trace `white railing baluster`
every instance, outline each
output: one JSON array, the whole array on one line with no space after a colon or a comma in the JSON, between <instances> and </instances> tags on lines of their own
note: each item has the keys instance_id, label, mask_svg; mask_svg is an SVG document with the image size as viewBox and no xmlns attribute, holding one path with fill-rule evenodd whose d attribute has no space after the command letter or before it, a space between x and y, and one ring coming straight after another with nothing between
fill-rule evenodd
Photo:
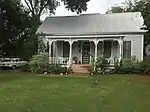
<instances>
[{"instance_id":1,"label":"white railing baluster","mask_svg":"<svg viewBox=\"0 0 150 112\"><path fill-rule=\"evenodd\" d=\"M58 64L67 64L67 63L69 59L68 57L50 57L50 63L53 64L51 63Z\"/></svg>"},{"instance_id":2,"label":"white railing baluster","mask_svg":"<svg viewBox=\"0 0 150 112\"><path fill-rule=\"evenodd\" d=\"M111 65L115 65L113 64L115 63L113 58L105 58L107 62Z\"/></svg>"}]
</instances>

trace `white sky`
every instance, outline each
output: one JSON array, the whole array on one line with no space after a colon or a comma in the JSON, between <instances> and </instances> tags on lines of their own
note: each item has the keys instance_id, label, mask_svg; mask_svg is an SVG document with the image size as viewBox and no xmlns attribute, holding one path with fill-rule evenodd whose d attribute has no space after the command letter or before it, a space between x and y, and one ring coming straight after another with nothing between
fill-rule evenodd
<instances>
[{"instance_id":1,"label":"white sky","mask_svg":"<svg viewBox=\"0 0 150 112\"><path fill-rule=\"evenodd\" d=\"M108 10L107 9L116 4L120 4L125 0L90 0L90 2L88 2L88 10L85 12L83 13L104 13ZM59 16L69 15L73 15L77 13L74 13L70 11L69 11L66 9L65 8L63 4L61 5L63 6L58 7L56 11L56 15Z\"/></svg>"},{"instance_id":2,"label":"white sky","mask_svg":"<svg viewBox=\"0 0 150 112\"><path fill-rule=\"evenodd\" d=\"M118 4L122 4L120 3L124 2L124 0L90 0L90 2L88 2L88 8L86 12L82 12L85 14L86 13L98 13L102 14L106 12L107 10L108 9L112 6ZM63 16L76 15L76 13L74 12L68 11L62 3L61 6L59 6L56 10L55 16ZM41 19L43 20L48 16L50 15L43 15Z\"/></svg>"}]
</instances>

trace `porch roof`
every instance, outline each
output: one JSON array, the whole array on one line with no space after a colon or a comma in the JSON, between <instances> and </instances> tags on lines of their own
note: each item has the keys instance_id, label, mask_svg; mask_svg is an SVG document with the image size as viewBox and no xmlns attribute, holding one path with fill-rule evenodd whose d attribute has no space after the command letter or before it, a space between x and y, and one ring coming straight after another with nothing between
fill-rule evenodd
<instances>
[{"instance_id":1,"label":"porch roof","mask_svg":"<svg viewBox=\"0 0 150 112\"><path fill-rule=\"evenodd\" d=\"M62 35L60 36L75 35L99 35L104 34L102 35L109 34L118 34L137 33L143 33L146 31L141 29L143 26L143 19L140 12L127 12L129 13L124 13L106 14L85 14L77 16L71 16L47 17L43 23L39 28L37 32L45 35L53 36Z\"/></svg>"}]
</instances>

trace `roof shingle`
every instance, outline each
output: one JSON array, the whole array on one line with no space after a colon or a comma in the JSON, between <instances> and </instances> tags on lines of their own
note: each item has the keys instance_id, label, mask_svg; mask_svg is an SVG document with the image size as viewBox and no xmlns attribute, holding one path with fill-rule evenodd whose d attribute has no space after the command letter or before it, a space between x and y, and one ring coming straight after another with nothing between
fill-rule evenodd
<instances>
[{"instance_id":1,"label":"roof shingle","mask_svg":"<svg viewBox=\"0 0 150 112\"><path fill-rule=\"evenodd\" d=\"M127 13L123 13L105 14L88 14L76 16L67 16L51 17L47 17L43 23L39 28L37 32L38 33L42 33L48 35L79 35L98 34L107 34L122 33L127 32L131 33L145 32L142 30L141 29L143 25L143 19L140 12L129 12Z\"/></svg>"}]
</instances>

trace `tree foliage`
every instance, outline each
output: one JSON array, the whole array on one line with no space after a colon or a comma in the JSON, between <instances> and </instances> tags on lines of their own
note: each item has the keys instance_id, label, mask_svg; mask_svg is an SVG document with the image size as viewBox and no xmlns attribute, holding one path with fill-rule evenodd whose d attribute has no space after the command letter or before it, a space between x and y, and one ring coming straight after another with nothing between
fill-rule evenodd
<instances>
[{"instance_id":1,"label":"tree foliage","mask_svg":"<svg viewBox=\"0 0 150 112\"><path fill-rule=\"evenodd\" d=\"M108 14L111 13L119 13L124 12L124 8L121 6L115 5L117 6L112 6L110 10L109 8L106 13Z\"/></svg>"},{"instance_id":2,"label":"tree foliage","mask_svg":"<svg viewBox=\"0 0 150 112\"><path fill-rule=\"evenodd\" d=\"M11 56L17 57L21 57L25 59L29 59L32 55L36 53L38 48L37 45L38 41L37 36L35 33L37 29L39 24L41 23L40 18L44 13L54 14L56 9L60 4L60 2L63 2L68 10L70 9L70 10L74 12L81 13L82 11L86 11L87 7L87 3L89 0L41 0L22 0L27 4L24 7L20 0L0 0L0 56L6 56L10 57Z\"/></svg>"},{"instance_id":3,"label":"tree foliage","mask_svg":"<svg viewBox=\"0 0 150 112\"><path fill-rule=\"evenodd\" d=\"M139 1L137 0L132 1L134 0L126 0L126 1L121 4L123 5L117 5L113 6L109 9L108 10L106 13L118 13L129 12L140 11L138 10L137 9L137 5L139 4ZM140 2L143 1L143 0L140 1Z\"/></svg>"},{"instance_id":4,"label":"tree foliage","mask_svg":"<svg viewBox=\"0 0 150 112\"><path fill-rule=\"evenodd\" d=\"M87 2L90 0L23 0L26 5L27 8L30 12L32 24L31 26L33 26L32 30L32 34L36 34L34 33L36 32L38 27L41 23L40 18L43 14L47 13L48 14L55 14L56 7L57 8L60 4L60 2L63 2L66 8L67 9L72 11L73 12L81 13L82 11L86 11L87 9ZM32 41L33 42L29 41L24 44L25 49L27 47L32 47L32 45L36 45L31 49L37 49L37 40L36 36L32 35L34 36L31 36L35 38L30 38ZM29 51L31 50L26 49L26 52L30 53L28 54L33 54L33 53Z\"/></svg>"},{"instance_id":5,"label":"tree foliage","mask_svg":"<svg viewBox=\"0 0 150 112\"><path fill-rule=\"evenodd\" d=\"M4 0L0 1L0 34L1 36L0 43L2 46L2 48L6 53L7 54L11 55L11 51L15 51L17 42L18 38L22 36L25 29L26 24L24 22L26 18L24 16L25 12L23 12L23 11L19 5L19 2L10 0Z\"/></svg>"},{"instance_id":6,"label":"tree foliage","mask_svg":"<svg viewBox=\"0 0 150 112\"><path fill-rule=\"evenodd\" d=\"M57 8L60 4L60 2L63 2L67 9L72 11L73 12L81 13L82 11L86 11L87 9L87 2L90 0L60 0L62 1L58 0L25 0L23 1L27 4L26 5L31 13L35 28L35 32L37 27L40 23L40 18L43 14L47 13L51 14L55 14L56 7Z\"/></svg>"},{"instance_id":7,"label":"tree foliage","mask_svg":"<svg viewBox=\"0 0 150 112\"><path fill-rule=\"evenodd\" d=\"M0 47L1 55L4 56L20 56L22 50L26 50L24 49L22 49L26 41L27 43L30 38L29 37L31 36L32 26L31 28L32 24L31 17L30 18L29 13L21 4L20 6L20 1L16 0L3 0L1 1L0 2Z\"/></svg>"}]
</instances>

